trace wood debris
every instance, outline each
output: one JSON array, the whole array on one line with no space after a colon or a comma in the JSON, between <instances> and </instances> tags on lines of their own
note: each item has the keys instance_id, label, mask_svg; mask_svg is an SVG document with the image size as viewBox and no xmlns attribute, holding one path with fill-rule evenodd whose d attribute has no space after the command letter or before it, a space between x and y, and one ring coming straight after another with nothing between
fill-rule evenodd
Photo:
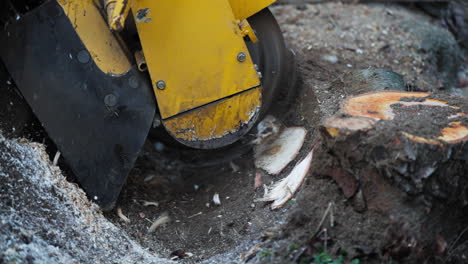
<instances>
[{"instance_id":1,"label":"wood debris","mask_svg":"<svg viewBox=\"0 0 468 264\"><path fill-rule=\"evenodd\" d=\"M313 148L303 160L299 162L287 176L275 184L271 189L267 191L264 197L257 200L258 201L273 201L270 209L278 209L282 207L285 203L291 199L294 194L302 184L309 170L311 163L313 155Z\"/></svg>"},{"instance_id":2,"label":"wood debris","mask_svg":"<svg viewBox=\"0 0 468 264\"><path fill-rule=\"evenodd\" d=\"M148 230L148 233L152 233L153 232L159 227L164 224L168 223L170 220L170 218L168 214L167 213L163 213L156 221L154 221Z\"/></svg>"},{"instance_id":3,"label":"wood debris","mask_svg":"<svg viewBox=\"0 0 468 264\"><path fill-rule=\"evenodd\" d=\"M256 172L255 176L254 185L254 190L258 190L257 189L262 186L262 174L260 172Z\"/></svg>"},{"instance_id":4,"label":"wood debris","mask_svg":"<svg viewBox=\"0 0 468 264\"><path fill-rule=\"evenodd\" d=\"M216 205L221 205L221 203L220 198L218 193L215 193L213 197L213 203Z\"/></svg>"},{"instance_id":5,"label":"wood debris","mask_svg":"<svg viewBox=\"0 0 468 264\"><path fill-rule=\"evenodd\" d=\"M159 203L157 202L148 201L142 200L143 206L153 206L158 207L159 205Z\"/></svg>"},{"instance_id":6,"label":"wood debris","mask_svg":"<svg viewBox=\"0 0 468 264\"><path fill-rule=\"evenodd\" d=\"M251 259L257 254L261 247L261 245L260 244L256 244L248 250L249 251L244 254L241 254L241 260L245 263L249 261Z\"/></svg>"},{"instance_id":7,"label":"wood debris","mask_svg":"<svg viewBox=\"0 0 468 264\"><path fill-rule=\"evenodd\" d=\"M57 166L59 158L60 158L61 153L58 151L57 151L54 157L53 162L53 166Z\"/></svg>"},{"instance_id":8,"label":"wood debris","mask_svg":"<svg viewBox=\"0 0 468 264\"><path fill-rule=\"evenodd\" d=\"M129 218L124 215L121 208L119 208L121 207L117 208L117 213L118 217L126 223L129 224L131 222Z\"/></svg>"},{"instance_id":9,"label":"wood debris","mask_svg":"<svg viewBox=\"0 0 468 264\"><path fill-rule=\"evenodd\" d=\"M267 115L257 126L257 130L256 139L252 142L253 144L262 145L270 141L276 137L280 131L281 129L281 125L279 121L273 116L271 115Z\"/></svg>"},{"instance_id":10,"label":"wood debris","mask_svg":"<svg viewBox=\"0 0 468 264\"><path fill-rule=\"evenodd\" d=\"M201 212L199 212L195 214L188 217L186 218L192 218L196 216L204 214Z\"/></svg>"},{"instance_id":11,"label":"wood debris","mask_svg":"<svg viewBox=\"0 0 468 264\"><path fill-rule=\"evenodd\" d=\"M271 143L256 145L254 149L255 155L255 166L264 170L273 175L279 174L298 154L304 142L307 132L305 128L301 127L293 127L284 129L282 133L273 141Z\"/></svg>"},{"instance_id":12,"label":"wood debris","mask_svg":"<svg viewBox=\"0 0 468 264\"><path fill-rule=\"evenodd\" d=\"M231 168L234 173L237 173L240 169L241 168L232 161L229 163Z\"/></svg>"}]
</instances>

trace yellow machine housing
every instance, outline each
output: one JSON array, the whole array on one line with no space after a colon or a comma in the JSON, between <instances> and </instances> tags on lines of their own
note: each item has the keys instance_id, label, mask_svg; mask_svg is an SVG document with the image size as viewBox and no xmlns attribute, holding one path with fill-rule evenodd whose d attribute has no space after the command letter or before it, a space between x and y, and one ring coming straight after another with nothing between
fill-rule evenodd
<instances>
[{"instance_id":1,"label":"yellow machine housing","mask_svg":"<svg viewBox=\"0 0 468 264\"><path fill-rule=\"evenodd\" d=\"M236 0L194 1L173 0L169 1L134 0L131 7L152 82L163 124L171 135L182 142L201 141L220 138L237 131L246 124L254 121L261 105L261 89L252 89L260 86L260 79L245 43L244 36L254 31L244 31L241 22L248 25L244 19L266 7L274 1L246 1Z\"/></svg>"},{"instance_id":2,"label":"yellow machine housing","mask_svg":"<svg viewBox=\"0 0 468 264\"><path fill-rule=\"evenodd\" d=\"M275 0L259 0L255 1L239 0L193 1L169 0L106 0L101 8L106 11L108 26L111 30L121 31L130 7L135 21L142 48L142 52L150 77L163 125L174 138L185 144L223 138L224 136L238 132L243 127L256 121L262 100L259 75L247 49L244 39L247 35L252 42L256 42L256 36L245 19L271 4ZM106 23L96 6L98 1L93 0L77 1L58 0L97 65L103 72L119 75L129 70L130 64L115 34L108 30ZM197 143L198 147L204 145Z\"/></svg>"}]
</instances>

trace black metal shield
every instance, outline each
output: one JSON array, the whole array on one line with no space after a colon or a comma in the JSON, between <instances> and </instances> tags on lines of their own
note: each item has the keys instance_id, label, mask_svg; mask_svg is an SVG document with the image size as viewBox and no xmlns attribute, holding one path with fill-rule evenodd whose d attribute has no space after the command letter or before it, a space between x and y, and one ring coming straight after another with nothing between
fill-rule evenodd
<instances>
[{"instance_id":1,"label":"black metal shield","mask_svg":"<svg viewBox=\"0 0 468 264\"><path fill-rule=\"evenodd\" d=\"M64 13L56 11L62 8L54 1L50 1L17 20L8 22L6 27L0 29L0 55L17 85L50 137L55 143L89 197L93 199L104 209L112 208L146 138L154 117L155 107L155 99L147 78L134 67L126 74L115 76L103 73L92 60L85 60L87 50Z\"/></svg>"}]
</instances>

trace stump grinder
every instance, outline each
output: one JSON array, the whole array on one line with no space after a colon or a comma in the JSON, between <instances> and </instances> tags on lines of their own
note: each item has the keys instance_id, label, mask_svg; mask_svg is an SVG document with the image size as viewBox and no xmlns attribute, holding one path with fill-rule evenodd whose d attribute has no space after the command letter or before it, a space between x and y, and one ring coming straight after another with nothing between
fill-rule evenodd
<instances>
[{"instance_id":1,"label":"stump grinder","mask_svg":"<svg viewBox=\"0 0 468 264\"><path fill-rule=\"evenodd\" d=\"M232 144L248 132L271 105L281 89L289 89L294 71L293 55L286 49L279 26L268 8L275 0L218 0L214 1L150 0L3 0L0 4L0 59L20 92L60 152L85 192L106 211L112 208L133 165L150 131L155 127L162 128L179 144L198 149L216 149Z\"/></svg>"}]
</instances>

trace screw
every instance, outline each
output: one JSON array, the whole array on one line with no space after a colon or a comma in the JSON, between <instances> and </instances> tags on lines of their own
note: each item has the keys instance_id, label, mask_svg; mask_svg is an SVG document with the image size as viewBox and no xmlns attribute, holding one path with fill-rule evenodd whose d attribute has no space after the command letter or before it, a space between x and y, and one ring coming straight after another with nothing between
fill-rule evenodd
<instances>
[{"instance_id":1,"label":"screw","mask_svg":"<svg viewBox=\"0 0 468 264\"><path fill-rule=\"evenodd\" d=\"M89 53L85 50L80 50L82 51L78 52L77 57L78 61L82 63L88 63L90 58L90 57Z\"/></svg>"},{"instance_id":2,"label":"screw","mask_svg":"<svg viewBox=\"0 0 468 264\"><path fill-rule=\"evenodd\" d=\"M245 61L247 57L245 53L243 52L239 52L237 55L237 59L239 62L243 62Z\"/></svg>"},{"instance_id":3,"label":"screw","mask_svg":"<svg viewBox=\"0 0 468 264\"><path fill-rule=\"evenodd\" d=\"M104 99L104 103L109 107L112 107L116 105L117 103L117 97L113 94L110 94L106 95Z\"/></svg>"},{"instance_id":4,"label":"screw","mask_svg":"<svg viewBox=\"0 0 468 264\"><path fill-rule=\"evenodd\" d=\"M165 81L161 80L160 80L156 82L156 87L160 90L164 90L166 88L166 84Z\"/></svg>"},{"instance_id":5,"label":"screw","mask_svg":"<svg viewBox=\"0 0 468 264\"><path fill-rule=\"evenodd\" d=\"M137 78L135 76L131 76L128 80L129 86L133 88L138 88L139 83Z\"/></svg>"}]
</instances>

